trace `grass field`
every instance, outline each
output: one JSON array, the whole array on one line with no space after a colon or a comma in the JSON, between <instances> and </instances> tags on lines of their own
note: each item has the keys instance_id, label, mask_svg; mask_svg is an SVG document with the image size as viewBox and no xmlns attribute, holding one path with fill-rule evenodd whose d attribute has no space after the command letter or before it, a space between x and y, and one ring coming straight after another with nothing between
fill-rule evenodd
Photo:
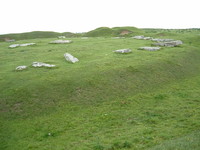
<instances>
[{"instance_id":1,"label":"grass field","mask_svg":"<svg viewBox=\"0 0 200 150\"><path fill-rule=\"evenodd\" d=\"M151 46L152 41L146 40L138 40L127 37L125 38L116 39L109 37L91 37L87 39L75 38L68 38L74 43L57 45L47 44L56 38L49 38L22 40L17 41L14 43L27 43L34 42L37 44L27 47L7 48L12 43L0 42L0 84L0 149L5 150L119 150L131 149L134 150L176 150L196 150L200 149L200 45L200 30L195 30L178 32L175 30L165 31L145 29L142 33L157 38L171 38L183 41L184 44L178 47L163 47L161 50L152 52L149 51L137 50L140 46ZM35 68L30 65L36 61L43 62L56 65L56 68ZM66 62L63 55L67 52L81 60L77 63L73 64ZM113 53L113 50L121 49L128 48L132 49L132 53L128 54L119 54ZM29 69L21 71L15 71L15 68L20 65L27 65Z\"/></svg>"}]
</instances>

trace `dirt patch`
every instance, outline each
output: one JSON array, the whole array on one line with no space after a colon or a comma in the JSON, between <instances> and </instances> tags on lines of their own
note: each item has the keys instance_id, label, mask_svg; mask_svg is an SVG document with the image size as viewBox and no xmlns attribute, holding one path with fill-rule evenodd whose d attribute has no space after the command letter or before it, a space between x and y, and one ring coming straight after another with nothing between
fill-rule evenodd
<instances>
[{"instance_id":1,"label":"dirt patch","mask_svg":"<svg viewBox=\"0 0 200 150\"><path fill-rule=\"evenodd\" d=\"M132 32L128 30L124 30L120 32L120 35L126 35L131 33Z\"/></svg>"}]
</instances>

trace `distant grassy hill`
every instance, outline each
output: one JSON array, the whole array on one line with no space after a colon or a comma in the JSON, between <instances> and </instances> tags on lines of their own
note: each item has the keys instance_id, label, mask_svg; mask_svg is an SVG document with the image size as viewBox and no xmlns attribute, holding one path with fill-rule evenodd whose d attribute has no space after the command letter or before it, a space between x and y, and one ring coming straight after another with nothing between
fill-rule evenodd
<instances>
[{"instance_id":1,"label":"distant grassy hill","mask_svg":"<svg viewBox=\"0 0 200 150\"><path fill-rule=\"evenodd\" d=\"M29 39L44 38L54 38L60 36L73 37L79 35L74 33L68 32L61 33L49 31L34 31L32 32L20 33L12 34L8 34L0 35L0 41L5 41L5 39L11 39L20 40Z\"/></svg>"},{"instance_id":2,"label":"distant grassy hill","mask_svg":"<svg viewBox=\"0 0 200 150\"><path fill-rule=\"evenodd\" d=\"M133 27L117 27L111 28L105 27L101 27L94 30L84 33L77 33L67 32L61 33L49 31L36 31L23 33L9 34L0 35L0 42L2 42L6 40L4 39L8 39L23 40L28 39L45 38L55 38L59 36L64 36L68 38L73 37L94 37L106 37L123 36L129 36L141 34L143 33L143 30Z\"/></svg>"},{"instance_id":3,"label":"distant grassy hill","mask_svg":"<svg viewBox=\"0 0 200 150\"><path fill-rule=\"evenodd\" d=\"M142 34L143 32L142 30L134 27L117 27L111 28L105 27L101 27L99 28L98 28L94 30L90 31L85 34L85 36L92 37L104 37L119 36L128 36Z\"/></svg>"}]
</instances>

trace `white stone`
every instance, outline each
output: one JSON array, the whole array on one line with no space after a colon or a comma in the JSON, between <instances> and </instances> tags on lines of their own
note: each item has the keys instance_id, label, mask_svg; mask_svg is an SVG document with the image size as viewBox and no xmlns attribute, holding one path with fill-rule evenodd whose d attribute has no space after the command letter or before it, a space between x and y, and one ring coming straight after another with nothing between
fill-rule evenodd
<instances>
[{"instance_id":1,"label":"white stone","mask_svg":"<svg viewBox=\"0 0 200 150\"><path fill-rule=\"evenodd\" d=\"M35 43L26 43L24 44L20 44L20 46L26 46L35 45Z\"/></svg>"},{"instance_id":2,"label":"white stone","mask_svg":"<svg viewBox=\"0 0 200 150\"><path fill-rule=\"evenodd\" d=\"M145 37L142 39L147 40L151 40L153 38L151 37Z\"/></svg>"},{"instance_id":3,"label":"white stone","mask_svg":"<svg viewBox=\"0 0 200 150\"><path fill-rule=\"evenodd\" d=\"M135 36L131 38L138 39L143 39L145 37L142 35L138 35L140 36Z\"/></svg>"},{"instance_id":4,"label":"white stone","mask_svg":"<svg viewBox=\"0 0 200 150\"><path fill-rule=\"evenodd\" d=\"M138 35L140 36L135 36L131 38L137 39L150 40L154 39L151 37L146 37L142 35Z\"/></svg>"},{"instance_id":5,"label":"white stone","mask_svg":"<svg viewBox=\"0 0 200 150\"><path fill-rule=\"evenodd\" d=\"M71 43L73 41L69 40L54 40L56 41L51 41L50 44L62 44Z\"/></svg>"},{"instance_id":6,"label":"white stone","mask_svg":"<svg viewBox=\"0 0 200 150\"><path fill-rule=\"evenodd\" d=\"M133 52L129 49L121 49L117 50L113 51L113 52L118 53L128 53Z\"/></svg>"},{"instance_id":7,"label":"white stone","mask_svg":"<svg viewBox=\"0 0 200 150\"><path fill-rule=\"evenodd\" d=\"M27 43L23 44L13 44L9 46L9 48L13 48L21 46L23 47L24 46L35 45L35 43Z\"/></svg>"},{"instance_id":8,"label":"white stone","mask_svg":"<svg viewBox=\"0 0 200 150\"><path fill-rule=\"evenodd\" d=\"M78 62L79 60L75 57L68 53L65 53L64 56L67 61L74 63Z\"/></svg>"},{"instance_id":9,"label":"white stone","mask_svg":"<svg viewBox=\"0 0 200 150\"><path fill-rule=\"evenodd\" d=\"M18 47L21 45L19 44L13 44L9 46L9 48L13 48Z\"/></svg>"},{"instance_id":10,"label":"white stone","mask_svg":"<svg viewBox=\"0 0 200 150\"><path fill-rule=\"evenodd\" d=\"M146 50L151 51L155 51L160 49L160 47L140 47L139 50Z\"/></svg>"},{"instance_id":11,"label":"white stone","mask_svg":"<svg viewBox=\"0 0 200 150\"><path fill-rule=\"evenodd\" d=\"M47 64L42 62L33 62L32 65L34 67L55 67L56 65Z\"/></svg>"},{"instance_id":12,"label":"white stone","mask_svg":"<svg viewBox=\"0 0 200 150\"><path fill-rule=\"evenodd\" d=\"M59 36L57 37L61 39L62 38L67 38L64 36Z\"/></svg>"},{"instance_id":13,"label":"white stone","mask_svg":"<svg viewBox=\"0 0 200 150\"><path fill-rule=\"evenodd\" d=\"M16 70L23 70L27 68L27 66L20 66L16 67Z\"/></svg>"}]
</instances>

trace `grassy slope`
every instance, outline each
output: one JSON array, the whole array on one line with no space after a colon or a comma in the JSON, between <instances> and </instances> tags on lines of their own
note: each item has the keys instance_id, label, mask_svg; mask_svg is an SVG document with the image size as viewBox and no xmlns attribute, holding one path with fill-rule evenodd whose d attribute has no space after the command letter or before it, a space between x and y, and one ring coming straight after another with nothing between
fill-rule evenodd
<instances>
[{"instance_id":1,"label":"grassy slope","mask_svg":"<svg viewBox=\"0 0 200 150\"><path fill-rule=\"evenodd\" d=\"M1 59L0 66L1 73L0 80L0 88L1 94L0 98L1 126L1 140L0 149L12 150L35 149L52 149L56 150L67 149L75 150L92 149L144 149L163 142L163 141L182 136L199 129L200 122L199 99L200 80L199 75L200 54L197 34L180 34L183 36L172 36L176 39L183 39L185 44L180 47L174 48L164 48L160 51L155 52L141 51L135 50L141 46L150 46L152 42L130 39L92 38L85 40L76 38L72 39L74 43L67 45L48 45L47 43L54 39L39 39L23 41L17 43L36 42L37 46L25 47L21 47L14 49L8 49L9 43L1 43L0 48L0 55ZM29 69L21 72L14 71L14 68L19 65L30 65L34 61L40 61L58 65L56 69L36 68L29 67ZM64 60L63 55L67 51L80 59L80 62L76 64L69 64ZM125 55L113 54L112 49L131 48L133 53Z\"/></svg>"},{"instance_id":2,"label":"grassy slope","mask_svg":"<svg viewBox=\"0 0 200 150\"><path fill-rule=\"evenodd\" d=\"M115 36L113 37L117 36L115 37L126 36L130 36L128 37L135 35L139 35L143 34L143 31L137 28L133 27L117 27L111 28L105 27L101 27L96 29L95 29L84 34L86 35L83 36L94 37L111 37ZM131 32L127 35L121 35L121 31L122 32L124 31L128 31Z\"/></svg>"},{"instance_id":3,"label":"grassy slope","mask_svg":"<svg viewBox=\"0 0 200 150\"><path fill-rule=\"evenodd\" d=\"M200 146L200 132L193 132L193 133L177 139L173 139L165 142L161 144L150 149L151 150L199 150Z\"/></svg>"},{"instance_id":4,"label":"grassy slope","mask_svg":"<svg viewBox=\"0 0 200 150\"><path fill-rule=\"evenodd\" d=\"M4 39L6 38L18 40L32 39L41 38L53 38L63 35L61 36L71 37L75 37L80 35L81 34L76 34L68 32L61 33L49 31L35 31L31 32L19 33L14 34L10 34L0 35L0 40L1 42L6 40Z\"/></svg>"}]
</instances>

